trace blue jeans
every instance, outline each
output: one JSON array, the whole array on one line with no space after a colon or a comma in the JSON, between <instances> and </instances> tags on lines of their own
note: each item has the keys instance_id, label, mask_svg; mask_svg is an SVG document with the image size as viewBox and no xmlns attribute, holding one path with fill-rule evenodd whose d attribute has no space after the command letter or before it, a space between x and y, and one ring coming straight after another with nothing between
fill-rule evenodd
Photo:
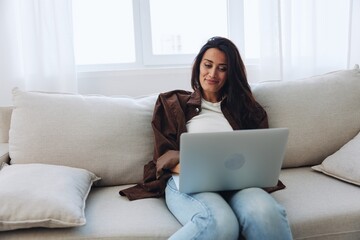
<instances>
[{"instance_id":1,"label":"blue jeans","mask_svg":"<svg viewBox=\"0 0 360 240\"><path fill-rule=\"evenodd\" d=\"M165 197L168 208L183 226L169 238L173 240L204 239L208 240L213 239L239 239L244 238L250 240L266 239L269 240L285 240L292 239L291 231L284 208L276 202L272 196L260 188L250 188L239 191L234 191L223 194L212 192L207 192L192 194L185 194L178 191L172 178L169 178L165 192Z\"/></svg>"}]
</instances>

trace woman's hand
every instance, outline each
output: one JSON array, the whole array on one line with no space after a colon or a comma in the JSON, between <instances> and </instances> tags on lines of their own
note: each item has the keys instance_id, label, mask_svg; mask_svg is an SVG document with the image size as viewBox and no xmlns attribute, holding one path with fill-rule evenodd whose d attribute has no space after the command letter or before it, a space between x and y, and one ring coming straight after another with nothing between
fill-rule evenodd
<instances>
[{"instance_id":1,"label":"woman's hand","mask_svg":"<svg viewBox=\"0 0 360 240\"><path fill-rule=\"evenodd\" d=\"M158 179L166 170L171 171L179 164L179 151L173 150L169 150L158 158L156 164L156 168L157 172L156 173Z\"/></svg>"},{"instance_id":2,"label":"woman's hand","mask_svg":"<svg viewBox=\"0 0 360 240\"><path fill-rule=\"evenodd\" d=\"M171 169L172 174L173 173L175 173L179 174L180 172L180 163L178 163L175 167Z\"/></svg>"}]
</instances>

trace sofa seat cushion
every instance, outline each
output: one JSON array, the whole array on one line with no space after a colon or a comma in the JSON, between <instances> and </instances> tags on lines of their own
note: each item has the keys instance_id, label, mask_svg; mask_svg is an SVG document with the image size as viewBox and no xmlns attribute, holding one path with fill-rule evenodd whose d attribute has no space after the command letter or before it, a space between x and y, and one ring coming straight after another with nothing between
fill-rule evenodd
<instances>
[{"instance_id":1,"label":"sofa seat cushion","mask_svg":"<svg viewBox=\"0 0 360 240\"><path fill-rule=\"evenodd\" d=\"M294 239L320 239L325 240L334 239L351 240L360 239L360 189L354 185L343 182L312 170L307 168L287 169L282 170L281 178L288 187L272 194L287 210L288 215ZM4 232L0 232L0 239L16 240L29 239L53 239L157 239L166 239L181 226L168 210L163 199L146 199L134 201L129 201L117 194L119 186L94 188L88 197L86 211L87 225L71 229L29 229ZM130 186L124 185L122 189Z\"/></svg>"},{"instance_id":2,"label":"sofa seat cushion","mask_svg":"<svg viewBox=\"0 0 360 240\"><path fill-rule=\"evenodd\" d=\"M115 239L119 240L124 239L166 239L181 226L168 210L165 203L164 199L160 198L145 199L134 201L130 201L126 198L118 195L119 185L112 187L96 187L92 189L87 199L85 213L87 222L86 225L80 227L63 229L55 229L35 228L4 232L0 232L0 239L15 240L19 240L24 239L31 240L35 239L39 240L60 239L64 240L69 239L85 239L89 240L94 239ZM119 188L123 189L131 185L124 185Z\"/></svg>"},{"instance_id":3,"label":"sofa seat cushion","mask_svg":"<svg viewBox=\"0 0 360 240\"><path fill-rule=\"evenodd\" d=\"M315 171L310 168L306 168L286 169L282 170L280 178L285 184L287 188L272 194L287 210L289 220L293 235L295 239L340 239L344 240L349 239L360 239L360 187L347 183Z\"/></svg>"}]
</instances>

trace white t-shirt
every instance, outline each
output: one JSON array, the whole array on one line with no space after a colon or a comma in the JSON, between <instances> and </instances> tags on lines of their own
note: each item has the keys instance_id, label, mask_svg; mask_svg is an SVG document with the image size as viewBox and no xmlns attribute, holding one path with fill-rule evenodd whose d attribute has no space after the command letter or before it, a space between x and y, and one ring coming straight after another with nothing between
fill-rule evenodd
<instances>
[{"instance_id":1,"label":"white t-shirt","mask_svg":"<svg viewBox=\"0 0 360 240\"><path fill-rule=\"evenodd\" d=\"M202 99L201 103L202 111L196 116L189 120L186 125L187 131L191 133L202 132L214 132L233 131L232 127L224 116L221 110L221 102L213 103L207 101Z\"/></svg>"}]
</instances>

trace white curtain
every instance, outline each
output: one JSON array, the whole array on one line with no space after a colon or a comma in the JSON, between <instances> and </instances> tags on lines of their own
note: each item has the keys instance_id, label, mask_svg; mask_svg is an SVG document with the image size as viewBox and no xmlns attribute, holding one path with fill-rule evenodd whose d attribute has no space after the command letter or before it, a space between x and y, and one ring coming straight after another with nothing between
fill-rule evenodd
<instances>
[{"instance_id":1,"label":"white curtain","mask_svg":"<svg viewBox=\"0 0 360 240\"><path fill-rule=\"evenodd\" d=\"M244 0L256 5L258 11L255 15L258 23L258 40L253 42L259 42L259 62L256 63L256 69L250 69L257 81L276 80L288 80L299 79L332 71L351 68L356 64L360 64L360 0Z\"/></svg>"},{"instance_id":2,"label":"white curtain","mask_svg":"<svg viewBox=\"0 0 360 240\"><path fill-rule=\"evenodd\" d=\"M0 0L0 102L0 106L12 105L11 91L14 87L18 87L23 90L49 91L66 92L77 92L76 71L75 67L73 43L72 22L71 0Z\"/></svg>"}]
</instances>

